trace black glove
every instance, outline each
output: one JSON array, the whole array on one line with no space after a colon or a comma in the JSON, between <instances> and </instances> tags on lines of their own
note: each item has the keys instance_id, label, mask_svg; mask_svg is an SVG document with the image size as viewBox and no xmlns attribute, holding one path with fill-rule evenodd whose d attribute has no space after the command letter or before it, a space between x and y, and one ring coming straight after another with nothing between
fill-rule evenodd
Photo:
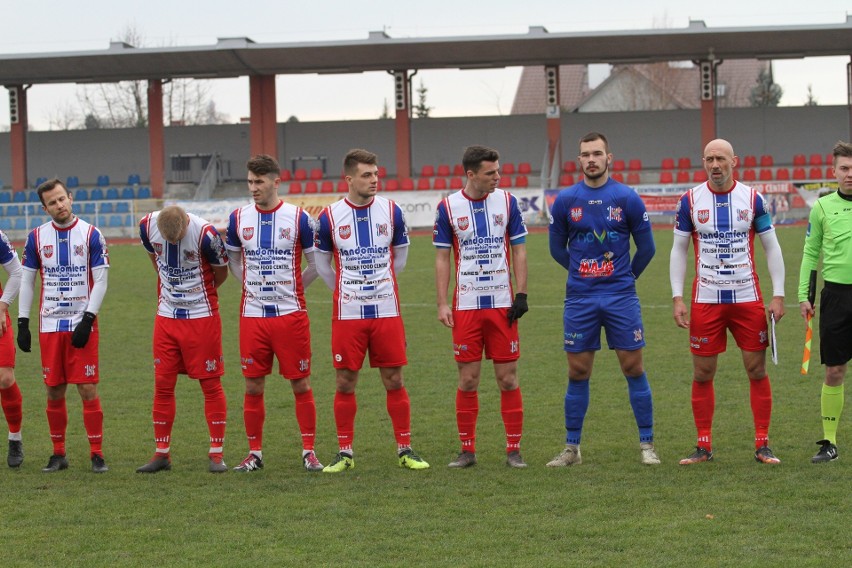
<instances>
[{"instance_id":1,"label":"black glove","mask_svg":"<svg viewBox=\"0 0 852 568\"><path fill-rule=\"evenodd\" d=\"M17 345L24 352L31 352L31 334L29 328L29 318L18 317L18 322Z\"/></svg>"},{"instance_id":2,"label":"black glove","mask_svg":"<svg viewBox=\"0 0 852 568\"><path fill-rule=\"evenodd\" d=\"M510 327L514 321L520 319L528 310L527 297L527 293L516 293L514 301L508 311L508 318Z\"/></svg>"},{"instance_id":3,"label":"black glove","mask_svg":"<svg viewBox=\"0 0 852 568\"><path fill-rule=\"evenodd\" d=\"M72 346L76 348L83 348L87 344L96 315L89 312L84 312L83 318L74 330L72 335L71 342Z\"/></svg>"}]
</instances>

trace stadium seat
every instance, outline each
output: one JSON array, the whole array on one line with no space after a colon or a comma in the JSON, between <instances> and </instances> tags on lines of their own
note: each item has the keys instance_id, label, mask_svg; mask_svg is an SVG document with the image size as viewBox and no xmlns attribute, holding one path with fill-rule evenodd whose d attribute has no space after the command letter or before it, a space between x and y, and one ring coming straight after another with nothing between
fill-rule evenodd
<instances>
[{"instance_id":1,"label":"stadium seat","mask_svg":"<svg viewBox=\"0 0 852 568\"><path fill-rule=\"evenodd\" d=\"M283 182L287 182L292 180L292 174L289 169L285 169L280 171L279 176L279 180Z\"/></svg>"},{"instance_id":2,"label":"stadium seat","mask_svg":"<svg viewBox=\"0 0 852 568\"><path fill-rule=\"evenodd\" d=\"M97 177L97 186L101 187L105 187L110 185L110 179L108 175L102 174Z\"/></svg>"},{"instance_id":3,"label":"stadium seat","mask_svg":"<svg viewBox=\"0 0 852 568\"><path fill-rule=\"evenodd\" d=\"M123 188L121 195L121 199L134 199L135 197L135 192L133 187L128 186Z\"/></svg>"},{"instance_id":4,"label":"stadium seat","mask_svg":"<svg viewBox=\"0 0 852 568\"><path fill-rule=\"evenodd\" d=\"M707 181L708 179L705 169L703 169L693 171L692 181L695 183L702 183Z\"/></svg>"},{"instance_id":5,"label":"stadium seat","mask_svg":"<svg viewBox=\"0 0 852 568\"><path fill-rule=\"evenodd\" d=\"M313 168L310 170L309 177L310 179L315 181L323 179L324 175L324 174L321 168Z\"/></svg>"},{"instance_id":6,"label":"stadium seat","mask_svg":"<svg viewBox=\"0 0 852 568\"><path fill-rule=\"evenodd\" d=\"M130 174L128 177L128 185L139 185L141 182L141 178L139 174Z\"/></svg>"},{"instance_id":7,"label":"stadium seat","mask_svg":"<svg viewBox=\"0 0 852 568\"><path fill-rule=\"evenodd\" d=\"M791 208L800 209L807 208L807 204L802 197L796 194L792 196L791 203Z\"/></svg>"},{"instance_id":8,"label":"stadium seat","mask_svg":"<svg viewBox=\"0 0 852 568\"><path fill-rule=\"evenodd\" d=\"M330 180L325 180L321 182L320 189L320 193L334 193L334 183Z\"/></svg>"},{"instance_id":9,"label":"stadium seat","mask_svg":"<svg viewBox=\"0 0 852 568\"><path fill-rule=\"evenodd\" d=\"M294 173L293 179L299 181L303 181L307 180L308 176L308 174L306 170L302 168L297 168Z\"/></svg>"},{"instance_id":10,"label":"stadium seat","mask_svg":"<svg viewBox=\"0 0 852 568\"><path fill-rule=\"evenodd\" d=\"M833 166L827 166L825 172L825 178L827 179L831 179L835 178L835 174Z\"/></svg>"},{"instance_id":11,"label":"stadium seat","mask_svg":"<svg viewBox=\"0 0 852 568\"><path fill-rule=\"evenodd\" d=\"M400 189L403 191L413 191L415 186L413 180L410 178L402 178L400 181Z\"/></svg>"},{"instance_id":12,"label":"stadium seat","mask_svg":"<svg viewBox=\"0 0 852 568\"><path fill-rule=\"evenodd\" d=\"M151 192L150 187L144 186L145 187L140 187L137 193L137 198L140 199L149 199L151 196Z\"/></svg>"},{"instance_id":13,"label":"stadium seat","mask_svg":"<svg viewBox=\"0 0 852 568\"><path fill-rule=\"evenodd\" d=\"M85 188L77 188L73 193L73 197L74 201L85 201L89 199L89 191Z\"/></svg>"},{"instance_id":14,"label":"stadium seat","mask_svg":"<svg viewBox=\"0 0 852 568\"><path fill-rule=\"evenodd\" d=\"M574 176L570 173L564 173L560 175L559 182L559 187L564 187L574 185Z\"/></svg>"},{"instance_id":15,"label":"stadium seat","mask_svg":"<svg viewBox=\"0 0 852 568\"><path fill-rule=\"evenodd\" d=\"M124 225L124 218L120 215L111 215L108 220L108 227L120 227Z\"/></svg>"},{"instance_id":16,"label":"stadium seat","mask_svg":"<svg viewBox=\"0 0 852 568\"><path fill-rule=\"evenodd\" d=\"M4 217L0 217L0 230L7 231L13 230L12 229L13 225L11 219Z\"/></svg>"},{"instance_id":17,"label":"stadium seat","mask_svg":"<svg viewBox=\"0 0 852 568\"><path fill-rule=\"evenodd\" d=\"M82 212L82 205L76 202L72 204L72 212L76 215L80 215Z\"/></svg>"},{"instance_id":18,"label":"stadium seat","mask_svg":"<svg viewBox=\"0 0 852 568\"><path fill-rule=\"evenodd\" d=\"M126 201L119 201L115 206L115 212L121 214L125 214L130 212L130 204Z\"/></svg>"},{"instance_id":19,"label":"stadium seat","mask_svg":"<svg viewBox=\"0 0 852 568\"><path fill-rule=\"evenodd\" d=\"M676 183L689 183L691 178L690 177L690 172L687 170L678 170L676 177Z\"/></svg>"},{"instance_id":20,"label":"stadium seat","mask_svg":"<svg viewBox=\"0 0 852 568\"><path fill-rule=\"evenodd\" d=\"M530 163L526 162L522 162L518 164L518 170L517 168L518 173L524 175L528 175L532 172Z\"/></svg>"},{"instance_id":21,"label":"stadium seat","mask_svg":"<svg viewBox=\"0 0 852 568\"><path fill-rule=\"evenodd\" d=\"M818 180L823 178L823 174L822 169L821 167L811 167L809 173L809 179L814 180Z\"/></svg>"},{"instance_id":22,"label":"stadium seat","mask_svg":"<svg viewBox=\"0 0 852 568\"><path fill-rule=\"evenodd\" d=\"M812 166L818 166L823 164L823 159L821 154L812 154L810 155L809 164Z\"/></svg>"},{"instance_id":23,"label":"stadium seat","mask_svg":"<svg viewBox=\"0 0 852 568\"><path fill-rule=\"evenodd\" d=\"M289 194L298 194L302 193L302 186L300 182L298 181L294 181L289 184Z\"/></svg>"},{"instance_id":24,"label":"stadium seat","mask_svg":"<svg viewBox=\"0 0 852 568\"><path fill-rule=\"evenodd\" d=\"M114 204L111 202L105 202L107 203L102 203L100 209L100 214L107 215L105 214L110 214L114 212Z\"/></svg>"},{"instance_id":25,"label":"stadium seat","mask_svg":"<svg viewBox=\"0 0 852 568\"><path fill-rule=\"evenodd\" d=\"M310 180L305 183L304 193L309 194L313 194L318 193L318 186L316 182L317 181Z\"/></svg>"},{"instance_id":26,"label":"stadium seat","mask_svg":"<svg viewBox=\"0 0 852 568\"><path fill-rule=\"evenodd\" d=\"M774 158L770 155L762 155L760 159L760 167L765 168L769 168L774 166Z\"/></svg>"},{"instance_id":27,"label":"stadium seat","mask_svg":"<svg viewBox=\"0 0 852 568\"><path fill-rule=\"evenodd\" d=\"M6 210L5 215L11 217L17 216L21 215L20 207L17 205L10 205L5 208L7 209Z\"/></svg>"},{"instance_id":28,"label":"stadium seat","mask_svg":"<svg viewBox=\"0 0 852 568\"><path fill-rule=\"evenodd\" d=\"M79 180L77 176L67 176L65 185L67 189L72 189L78 187L79 187Z\"/></svg>"},{"instance_id":29,"label":"stadium seat","mask_svg":"<svg viewBox=\"0 0 852 568\"><path fill-rule=\"evenodd\" d=\"M13 195L12 201L16 203L21 203L26 202L27 198L27 193L24 191L15 191Z\"/></svg>"},{"instance_id":30,"label":"stadium seat","mask_svg":"<svg viewBox=\"0 0 852 568\"><path fill-rule=\"evenodd\" d=\"M378 176L381 178L387 177L387 171L385 166L378 166Z\"/></svg>"},{"instance_id":31,"label":"stadium seat","mask_svg":"<svg viewBox=\"0 0 852 568\"><path fill-rule=\"evenodd\" d=\"M774 176L772 170L767 168L763 168L759 171L759 175L758 179L761 181L772 181Z\"/></svg>"},{"instance_id":32,"label":"stadium seat","mask_svg":"<svg viewBox=\"0 0 852 568\"><path fill-rule=\"evenodd\" d=\"M133 216L129 214L125 216L125 226L129 227L133 227L137 224Z\"/></svg>"},{"instance_id":33,"label":"stadium seat","mask_svg":"<svg viewBox=\"0 0 852 568\"><path fill-rule=\"evenodd\" d=\"M512 163L504 163L501 167L501 175L505 174L510 175L514 174L515 172L515 165Z\"/></svg>"},{"instance_id":34,"label":"stadium seat","mask_svg":"<svg viewBox=\"0 0 852 568\"><path fill-rule=\"evenodd\" d=\"M681 157L678 161L678 169L681 170L691 170L692 167L690 158L688 157Z\"/></svg>"},{"instance_id":35,"label":"stadium seat","mask_svg":"<svg viewBox=\"0 0 852 568\"><path fill-rule=\"evenodd\" d=\"M449 165L445 164L442 164L437 167L436 175L440 177L451 177L451 169Z\"/></svg>"},{"instance_id":36,"label":"stadium seat","mask_svg":"<svg viewBox=\"0 0 852 568\"><path fill-rule=\"evenodd\" d=\"M96 204L92 202L88 202L83 204L83 214L86 215L94 215L96 212Z\"/></svg>"},{"instance_id":37,"label":"stadium seat","mask_svg":"<svg viewBox=\"0 0 852 568\"><path fill-rule=\"evenodd\" d=\"M113 187L112 187L107 190L105 195L105 199L110 200L118 200L119 198L119 192L117 188Z\"/></svg>"},{"instance_id":38,"label":"stadium seat","mask_svg":"<svg viewBox=\"0 0 852 568\"><path fill-rule=\"evenodd\" d=\"M433 165L430 165L426 164L428 165L423 165L421 169L421 178L428 177L433 177L435 174L435 169Z\"/></svg>"},{"instance_id":39,"label":"stadium seat","mask_svg":"<svg viewBox=\"0 0 852 568\"><path fill-rule=\"evenodd\" d=\"M431 189L431 182L430 178L426 177L422 177L418 179L416 187L417 190L427 190Z\"/></svg>"},{"instance_id":40,"label":"stadium seat","mask_svg":"<svg viewBox=\"0 0 852 568\"><path fill-rule=\"evenodd\" d=\"M450 180L450 189L454 190L458 190L463 189L464 185L464 183L461 178L457 177L452 177Z\"/></svg>"},{"instance_id":41,"label":"stadium seat","mask_svg":"<svg viewBox=\"0 0 852 568\"><path fill-rule=\"evenodd\" d=\"M629 171L627 177L626 183L631 186L635 186L641 184L641 177L639 173L634 171Z\"/></svg>"},{"instance_id":42,"label":"stadium seat","mask_svg":"<svg viewBox=\"0 0 852 568\"><path fill-rule=\"evenodd\" d=\"M796 166L805 166L807 163L807 159L805 155L803 154L797 154L793 156L793 165Z\"/></svg>"},{"instance_id":43,"label":"stadium seat","mask_svg":"<svg viewBox=\"0 0 852 568\"><path fill-rule=\"evenodd\" d=\"M453 170L452 175L455 176L463 177L466 175L462 164L456 164L453 166Z\"/></svg>"},{"instance_id":44,"label":"stadium seat","mask_svg":"<svg viewBox=\"0 0 852 568\"><path fill-rule=\"evenodd\" d=\"M806 171L804 167L794 168L792 175L792 180L803 180L807 179Z\"/></svg>"},{"instance_id":45,"label":"stadium seat","mask_svg":"<svg viewBox=\"0 0 852 568\"><path fill-rule=\"evenodd\" d=\"M11 192L7 191L0 191L0 203L10 203L11 201Z\"/></svg>"},{"instance_id":46,"label":"stadium seat","mask_svg":"<svg viewBox=\"0 0 852 568\"><path fill-rule=\"evenodd\" d=\"M30 190L27 194L27 201L31 203L39 203L40 199L36 190Z\"/></svg>"},{"instance_id":47,"label":"stadium seat","mask_svg":"<svg viewBox=\"0 0 852 568\"><path fill-rule=\"evenodd\" d=\"M517 175L515 181L515 188L528 188L529 184L528 175Z\"/></svg>"},{"instance_id":48,"label":"stadium seat","mask_svg":"<svg viewBox=\"0 0 852 568\"><path fill-rule=\"evenodd\" d=\"M339 180L337 184L337 192L340 193L344 193L348 192L348 183L344 180Z\"/></svg>"},{"instance_id":49,"label":"stadium seat","mask_svg":"<svg viewBox=\"0 0 852 568\"><path fill-rule=\"evenodd\" d=\"M776 169L775 176L776 180L783 181L790 180L790 173L788 168L784 167Z\"/></svg>"},{"instance_id":50,"label":"stadium seat","mask_svg":"<svg viewBox=\"0 0 852 568\"><path fill-rule=\"evenodd\" d=\"M620 183L624 183L624 177L622 173L620 172L613 172L610 177L614 180Z\"/></svg>"},{"instance_id":51,"label":"stadium seat","mask_svg":"<svg viewBox=\"0 0 852 568\"><path fill-rule=\"evenodd\" d=\"M825 164L829 165L834 163L834 157L833 153L828 153L825 158Z\"/></svg>"},{"instance_id":52,"label":"stadium seat","mask_svg":"<svg viewBox=\"0 0 852 568\"><path fill-rule=\"evenodd\" d=\"M398 191L400 186L399 181L395 178L391 178L384 181L384 186L385 191ZM348 185L347 190L348 192Z\"/></svg>"},{"instance_id":53,"label":"stadium seat","mask_svg":"<svg viewBox=\"0 0 852 568\"><path fill-rule=\"evenodd\" d=\"M513 187L513 179L511 175L501 175L498 185L501 188L509 188Z\"/></svg>"},{"instance_id":54,"label":"stadium seat","mask_svg":"<svg viewBox=\"0 0 852 568\"><path fill-rule=\"evenodd\" d=\"M47 178L45 177L38 177L35 182L34 187L37 188L43 183L47 181Z\"/></svg>"},{"instance_id":55,"label":"stadium seat","mask_svg":"<svg viewBox=\"0 0 852 568\"><path fill-rule=\"evenodd\" d=\"M744 169L739 179L743 181L757 181L757 175L754 169Z\"/></svg>"},{"instance_id":56,"label":"stadium seat","mask_svg":"<svg viewBox=\"0 0 852 568\"><path fill-rule=\"evenodd\" d=\"M673 175L671 171L661 171L659 177L659 183L673 183Z\"/></svg>"},{"instance_id":57,"label":"stadium seat","mask_svg":"<svg viewBox=\"0 0 852 568\"><path fill-rule=\"evenodd\" d=\"M438 190L446 190L448 186L446 177L437 177L434 182L433 189Z\"/></svg>"},{"instance_id":58,"label":"stadium seat","mask_svg":"<svg viewBox=\"0 0 852 568\"><path fill-rule=\"evenodd\" d=\"M105 199L104 198L104 192L102 188L98 187L91 189L90 195L90 199L94 201L101 200Z\"/></svg>"},{"instance_id":59,"label":"stadium seat","mask_svg":"<svg viewBox=\"0 0 852 568\"><path fill-rule=\"evenodd\" d=\"M628 170L631 171L641 171L642 169L642 161L639 159L630 159L628 163Z\"/></svg>"},{"instance_id":60,"label":"stadium seat","mask_svg":"<svg viewBox=\"0 0 852 568\"><path fill-rule=\"evenodd\" d=\"M29 218L29 222L28 227L30 229L34 229L38 227L46 222L45 218L38 216L34 216Z\"/></svg>"},{"instance_id":61,"label":"stadium seat","mask_svg":"<svg viewBox=\"0 0 852 568\"><path fill-rule=\"evenodd\" d=\"M27 230L27 221L25 217L16 217L14 224L14 230L22 231Z\"/></svg>"},{"instance_id":62,"label":"stadium seat","mask_svg":"<svg viewBox=\"0 0 852 568\"><path fill-rule=\"evenodd\" d=\"M743 166L747 168L753 168L757 167L758 162L756 156L752 155L746 155L743 160Z\"/></svg>"},{"instance_id":63,"label":"stadium seat","mask_svg":"<svg viewBox=\"0 0 852 568\"><path fill-rule=\"evenodd\" d=\"M571 160L572 161L564 161L562 171L565 173L575 173L577 170L577 165L575 161Z\"/></svg>"},{"instance_id":64,"label":"stadium seat","mask_svg":"<svg viewBox=\"0 0 852 568\"><path fill-rule=\"evenodd\" d=\"M673 170L675 166L675 163L673 158L663 158L661 161L661 169L664 170Z\"/></svg>"},{"instance_id":65,"label":"stadium seat","mask_svg":"<svg viewBox=\"0 0 852 568\"><path fill-rule=\"evenodd\" d=\"M617 172L624 171L626 167L624 160L618 159L612 161L612 171Z\"/></svg>"}]
</instances>

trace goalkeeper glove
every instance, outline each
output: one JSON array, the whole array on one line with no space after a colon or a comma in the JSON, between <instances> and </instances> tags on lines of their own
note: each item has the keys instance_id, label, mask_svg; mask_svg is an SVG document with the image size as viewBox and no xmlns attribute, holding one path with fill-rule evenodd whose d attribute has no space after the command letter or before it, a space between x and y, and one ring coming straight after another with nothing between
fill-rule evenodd
<instances>
[{"instance_id":1,"label":"goalkeeper glove","mask_svg":"<svg viewBox=\"0 0 852 568\"><path fill-rule=\"evenodd\" d=\"M508 318L510 327L514 321L520 319L528 310L527 297L527 293L516 293L514 301L508 311Z\"/></svg>"},{"instance_id":2,"label":"goalkeeper glove","mask_svg":"<svg viewBox=\"0 0 852 568\"><path fill-rule=\"evenodd\" d=\"M74 330L72 335L71 342L72 346L76 348L83 348L87 344L92 328L92 326L96 316L90 312L84 312L83 317L81 321Z\"/></svg>"},{"instance_id":3,"label":"goalkeeper glove","mask_svg":"<svg viewBox=\"0 0 852 568\"><path fill-rule=\"evenodd\" d=\"M31 352L31 334L29 328L29 318L18 317L18 323L17 346L24 352Z\"/></svg>"}]
</instances>

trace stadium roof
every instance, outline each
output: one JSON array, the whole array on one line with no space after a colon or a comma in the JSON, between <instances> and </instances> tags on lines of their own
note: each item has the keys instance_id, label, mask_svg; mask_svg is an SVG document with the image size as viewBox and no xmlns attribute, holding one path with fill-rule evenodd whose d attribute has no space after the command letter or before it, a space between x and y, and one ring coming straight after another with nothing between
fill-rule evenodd
<instances>
[{"instance_id":1,"label":"stadium roof","mask_svg":"<svg viewBox=\"0 0 852 568\"><path fill-rule=\"evenodd\" d=\"M607 63L613 64L706 59L779 59L852 54L852 15L843 24L834 24L710 29L701 21L691 21L687 28L575 33L550 33L543 27L531 27L527 33L514 35L417 38L392 38L381 32L371 32L366 40L264 44L245 38L222 38L213 46L138 48L114 41L107 50L70 52L0 55L0 85L182 78L217 78L257 75L319 73L332 74L385 70L454 68L471 69L554 64Z\"/></svg>"}]
</instances>

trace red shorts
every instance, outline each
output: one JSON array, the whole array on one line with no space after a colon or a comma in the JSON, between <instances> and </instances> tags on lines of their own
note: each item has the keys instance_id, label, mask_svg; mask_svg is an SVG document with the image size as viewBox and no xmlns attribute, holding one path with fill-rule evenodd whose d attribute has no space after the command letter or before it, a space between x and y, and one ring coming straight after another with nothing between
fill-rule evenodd
<instances>
[{"instance_id":1,"label":"red shorts","mask_svg":"<svg viewBox=\"0 0 852 568\"><path fill-rule=\"evenodd\" d=\"M405 332L402 317L396 317L332 321L332 341L333 365L335 369L361 370L365 355L368 349L370 367L389 368L407 365Z\"/></svg>"},{"instance_id":2,"label":"red shorts","mask_svg":"<svg viewBox=\"0 0 852 568\"><path fill-rule=\"evenodd\" d=\"M15 368L15 353L16 355L14 335L10 317L7 311L6 313L6 322L7 330L0 338L0 368Z\"/></svg>"},{"instance_id":3,"label":"red shorts","mask_svg":"<svg viewBox=\"0 0 852 568\"><path fill-rule=\"evenodd\" d=\"M97 384L99 380L99 364L98 355L99 335L96 325L92 329L87 345L81 349L75 348L71 345L72 332L39 332L39 338L44 382L49 388L65 384Z\"/></svg>"},{"instance_id":4,"label":"red shorts","mask_svg":"<svg viewBox=\"0 0 852 568\"><path fill-rule=\"evenodd\" d=\"M169 376L179 374L185 374L194 379L203 379L221 377L224 373L224 365L222 352L221 323L219 313L212 316L196 319L178 319L156 316L153 337L153 349L155 374Z\"/></svg>"},{"instance_id":5,"label":"red shorts","mask_svg":"<svg viewBox=\"0 0 852 568\"><path fill-rule=\"evenodd\" d=\"M756 352L766 350L768 346L768 330L765 309L761 301L744 303L722 304L692 303L690 320L690 349L693 354L701 356L710 356L725 352L727 336L726 330L729 328L739 348L744 351Z\"/></svg>"},{"instance_id":6,"label":"red shorts","mask_svg":"<svg viewBox=\"0 0 852 568\"><path fill-rule=\"evenodd\" d=\"M270 374L272 370L273 358L277 358L279 363L279 374L288 379L301 379L310 376L311 348L310 328L307 312L300 311L277 317L240 317L240 350L242 373L247 378L260 378Z\"/></svg>"},{"instance_id":7,"label":"red shorts","mask_svg":"<svg viewBox=\"0 0 852 568\"><path fill-rule=\"evenodd\" d=\"M469 362L481 360L484 348L486 358L498 363L514 362L520 357L518 325L508 326L507 308L493 308L491 309L461 310L453 310L454 325L452 332L454 354L456 362Z\"/></svg>"}]
</instances>

